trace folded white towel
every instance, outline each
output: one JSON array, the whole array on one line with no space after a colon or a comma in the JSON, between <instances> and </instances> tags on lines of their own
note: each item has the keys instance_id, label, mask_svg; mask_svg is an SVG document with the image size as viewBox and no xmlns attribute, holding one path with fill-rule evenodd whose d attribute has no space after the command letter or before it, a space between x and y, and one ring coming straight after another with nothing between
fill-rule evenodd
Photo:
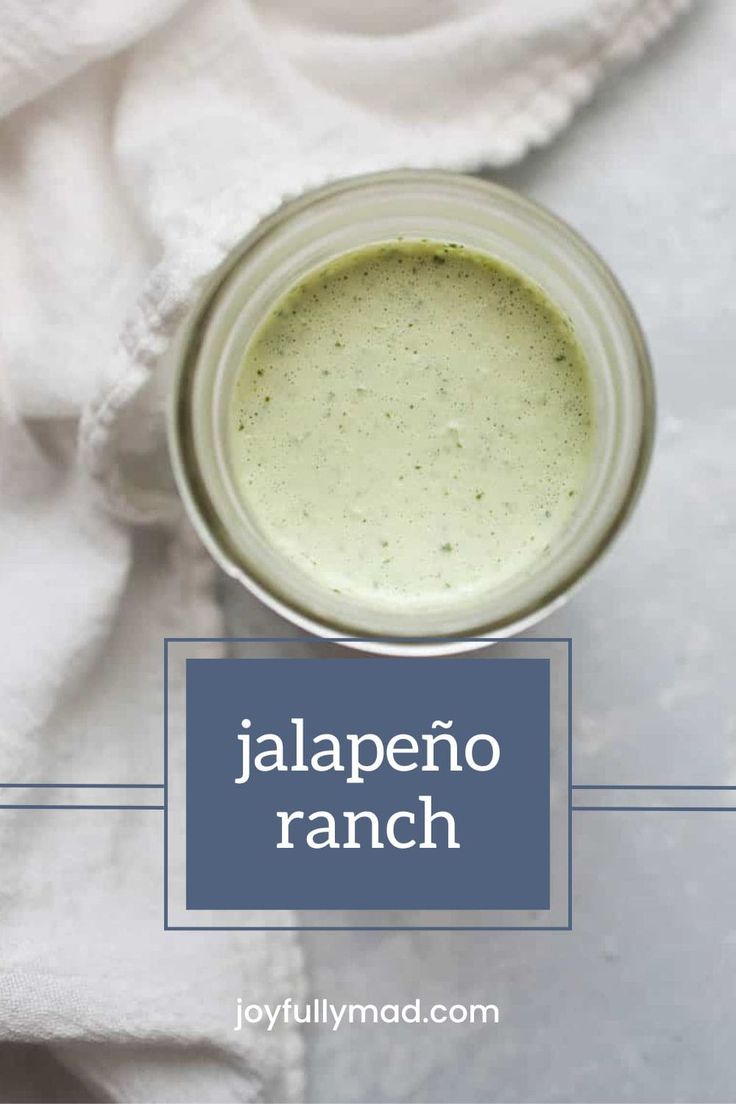
<instances>
[{"instance_id":1,"label":"folded white towel","mask_svg":"<svg viewBox=\"0 0 736 1104\"><path fill-rule=\"evenodd\" d=\"M158 368L173 329L204 276L236 240L285 197L336 176L403 165L466 168L509 163L557 133L612 66L635 55L685 7L684 0L435 0L374 0L369 5L326 0L44 0L0 0L0 326L2 334L0 409L0 608L4 633L0 671L0 782L152 782L161 778L161 638L166 634L217 635L221 624L213 596L213 571L195 542L163 478L161 409L166 382ZM78 1073L114 1099L136 1101L296 1099L303 1093L299 1038L292 1030L231 1032L235 996L273 1002L301 993L298 945L290 934L180 934L161 931L161 813L153 811L40 811L0 809L0 1036L50 1042ZM39 791L0 789L0 801L34 801Z\"/></svg>"}]
</instances>

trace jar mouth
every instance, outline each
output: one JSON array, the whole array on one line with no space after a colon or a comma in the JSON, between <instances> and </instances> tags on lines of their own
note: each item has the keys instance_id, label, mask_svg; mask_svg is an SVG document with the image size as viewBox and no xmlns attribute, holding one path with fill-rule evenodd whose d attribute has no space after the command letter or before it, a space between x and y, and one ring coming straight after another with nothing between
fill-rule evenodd
<instances>
[{"instance_id":1,"label":"jar mouth","mask_svg":"<svg viewBox=\"0 0 736 1104\"><path fill-rule=\"evenodd\" d=\"M445 652L461 650L471 638L509 636L532 624L562 600L607 548L634 506L648 468L654 430L654 390L651 368L643 336L627 297L606 265L577 233L542 207L499 185L462 175L420 169L346 178L286 204L246 237L213 276L178 334L175 349L175 375L169 412L169 445L175 477L189 515L199 535L220 566L288 620L319 636L360 638L367 649L385 652ZM233 489L225 447L227 411L238 363L253 333L282 294L316 268L349 251L400 238L456 242L504 262L542 289L547 298L570 320L587 362L594 393L596 431L592 472L574 514L548 554L505 587L428 610L370 606L347 594L337 594L280 555L247 516Z\"/></svg>"}]
</instances>

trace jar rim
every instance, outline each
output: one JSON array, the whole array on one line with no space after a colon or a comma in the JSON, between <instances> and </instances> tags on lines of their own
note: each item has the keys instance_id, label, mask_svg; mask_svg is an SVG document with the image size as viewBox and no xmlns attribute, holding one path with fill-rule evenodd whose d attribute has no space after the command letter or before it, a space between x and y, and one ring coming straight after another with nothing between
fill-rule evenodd
<instances>
[{"instance_id":1,"label":"jar rim","mask_svg":"<svg viewBox=\"0 0 736 1104\"><path fill-rule=\"evenodd\" d=\"M174 377L168 412L169 449L176 483L192 524L211 555L229 575L236 578L263 602L291 622L314 635L350 643L356 647L387 654L445 654L480 645L484 639L510 636L532 625L561 603L606 551L630 515L639 496L649 464L653 445L655 414L654 381L646 343L631 303L613 273L597 252L570 225L538 203L502 185L464 174L431 170L407 169L343 178L287 201L242 238L206 283L177 336L174 354ZM451 189L461 202L464 196L486 204L494 202L523 222L564 241L598 282L602 294L613 306L631 352L627 366L637 388L639 417L626 484L596 538L581 556L573 557L568 570L547 587L542 588L525 603L496 618L482 619L468 631L422 634L393 632L361 635L360 626L320 614L293 594L282 593L250 563L244 562L210 496L191 439L193 384L205 339L229 281L256 248L262 248L297 217L359 190L419 186Z\"/></svg>"}]
</instances>

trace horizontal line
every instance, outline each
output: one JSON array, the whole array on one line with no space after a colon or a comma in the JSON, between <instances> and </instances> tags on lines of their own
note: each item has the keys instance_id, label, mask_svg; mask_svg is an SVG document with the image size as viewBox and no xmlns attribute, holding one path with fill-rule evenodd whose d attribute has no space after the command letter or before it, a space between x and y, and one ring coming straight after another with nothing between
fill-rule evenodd
<instances>
[{"instance_id":1,"label":"horizontal line","mask_svg":"<svg viewBox=\"0 0 736 1104\"><path fill-rule=\"evenodd\" d=\"M574 784L571 789L590 790L641 790L674 791L680 790L685 791L691 790L716 791L731 791L736 790L736 786L724 785L677 785L611 784L607 785L603 784L590 785Z\"/></svg>"},{"instance_id":2,"label":"horizontal line","mask_svg":"<svg viewBox=\"0 0 736 1104\"><path fill-rule=\"evenodd\" d=\"M611 811L660 812L664 811L669 812L736 812L736 806L640 806L634 805L614 806L595 805L591 806L572 806L572 811Z\"/></svg>"},{"instance_id":3,"label":"horizontal line","mask_svg":"<svg viewBox=\"0 0 736 1104\"><path fill-rule=\"evenodd\" d=\"M538 926L534 927L510 926L434 926L379 925L373 926L283 926L279 925L267 926L193 926L165 925L164 931L204 932L211 931L399 931L527 931L531 932L550 931L568 932L573 930L570 926Z\"/></svg>"},{"instance_id":4,"label":"horizontal line","mask_svg":"<svg viewBox=\"0 0 736 1104\"><path fill-rule=\"evenodd\" d=\"M256 643L291 642L305 644L325 642L354 642L358 641L384 643L450 643L470 641L520 643L549 643L553 642L568 643L571 637L396 637L309 637L275 636L273 637L164 637L164 643L208 643L212 642L225 643Z\"/></svg>"},{"instance_id":5,"label":"horizontal line","mask_svg":"<svg viewBox=\"0 0 736 1104\"><path fill-rule=\"evenodd\" d=\"M0 804L0 809L60 810L71 810L75 809L90 810L164 810L164 805L145 805L79 804L22 804Z\"/></svg>"},{"instance_id":6,"label":"horizontal line","mask_svg":"<svg viewBox=\"0 0 736 1104\"><path fill-rule=\"evenodd\" d=\"M31 789L40 788L63 789L164 789L163 784L135 783L48 783L20 782L6 783L0 783L0 788L14 788Z\"/></svg>"}]
</instances>

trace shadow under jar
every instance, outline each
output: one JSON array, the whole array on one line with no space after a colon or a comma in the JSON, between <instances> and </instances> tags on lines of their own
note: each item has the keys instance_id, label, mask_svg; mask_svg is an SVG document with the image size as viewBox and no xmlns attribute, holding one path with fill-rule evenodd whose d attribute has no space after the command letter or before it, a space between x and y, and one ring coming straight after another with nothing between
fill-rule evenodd
<instances>
[{"instance_id":1,"label":"shadow under jar","mask_svg":"<svg viewBox=\"0 0 736 1104\"><path fill-rule=\"evenodd\" d=\"M169 424L170 451L178 487L197 533L220 566L293 624L319 636L363 638L358 647L388 654L441 654L475 646L471 638L515 635L555 608L604 551L633 507L649 463L654 423L653 382L646 348L633 311L610 270L579 236L549 212L508 190L464 175L403 170L340 181L287 204L245 239L211 279L178 336Z\"/></svg>"}]
</instances>

